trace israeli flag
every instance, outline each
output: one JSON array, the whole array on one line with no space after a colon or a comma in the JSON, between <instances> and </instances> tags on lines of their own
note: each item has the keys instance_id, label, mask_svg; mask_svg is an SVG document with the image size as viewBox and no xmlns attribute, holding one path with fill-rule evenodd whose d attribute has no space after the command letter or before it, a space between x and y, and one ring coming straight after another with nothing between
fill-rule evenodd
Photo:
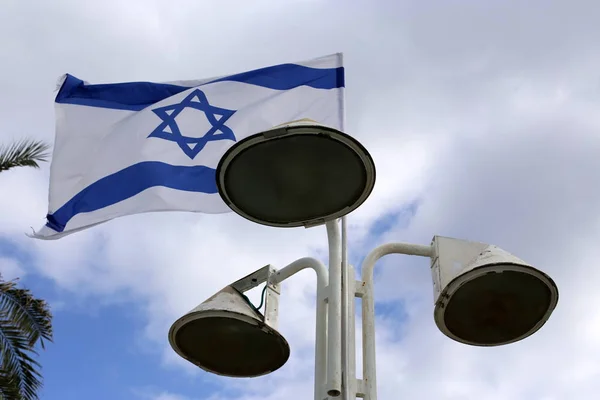
<instances>
[{"instance_id":1,"label":"israeli flag","mask_svg":"<svg viewBox=\"0 0 600 400\"><path fill-rule=\"evenodd\" d=\"M230 211L217 192L215 171L220 159L229 147L248 136L291 121L307 118L343 131L344 97L344 71L341 53L308 61L278 65L233 75L201 80L164 83L139 82L104 84L89 84L69 74L64 76L55 100L56 122L56 135L50 174L49 207L46 225L32 236L43 239L55 239L118 217L139 213L165 211L184 211L206 213L222 213Z\"/></svg>"}]
</instances>

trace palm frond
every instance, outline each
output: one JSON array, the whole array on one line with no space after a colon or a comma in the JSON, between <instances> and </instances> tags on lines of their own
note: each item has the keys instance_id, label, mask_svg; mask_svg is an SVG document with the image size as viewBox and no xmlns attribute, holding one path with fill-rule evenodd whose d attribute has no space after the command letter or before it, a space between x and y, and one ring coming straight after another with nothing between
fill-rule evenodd
<instances>
[{"instance_id":1,"label":"palm frond","mask_svg":"<svg viewBox=\"0 0 600 400\"><path fill-rule=\"evenodd\" d=\"M7 146L0 146L0 172L8 170L12 168L24 166L39 168L39 163L47 161L49 155L48 151L50 147L49 145L43 142L29 139L25 139L13 143Z\"/></svg>"},{"instance_id":2,"label":"palm frond","mask_svg":"<svg viewBox=\"0 0 600 400\"><path fill-rule=\"evenodd\" d=\"M10 391L18 391L23 400L36 400L38 390L42 387L41 379L41 375L39 371L40 364L30 356L29 353L35 353L28 343L27 338L23 336L21 331L13 325L11 321L4 319L0 319L0 347L2 350L2 356L1 360L3 373L8 379L9 386L6 389Z\"/></svg>"},{"instance_id":3,"label":"palm frond","mask_svg":"<svg viewBox=\"0 0 600 400\"><path fill-rule=\"evenodd\" d=\"M19 385L19 381L17 377L13 374L0 368L0 399L7 400L22 400L23 398Z\"/></svg>"},{"instance_id":4,"label":"palm frond","mask_svg":"<svg viewBox=\"0 0 600 400\"><path fill-rule=\"evenodd\" d=\"M2 281L0 277L0 309L2 313L6 313L6 318L11 321L27 336L29 345L34 346L39 341L43 349L44 347L44 340L52 341L52 315L48 305L44 300L36 299L29 290L16 287L16 281Z\"/></svg>"},{"instance_id":5,"label":"palm frond","mask_svg":"<svg viewBox=\"0 0 600 400\"><path fill-rule=\"evenodd\" d=\"M40 370L40 365L32 356L36 355L35 346L39 341L43 348L44 340L52 341L51 311L45 301L34 298L29 290L18 288L15 281L3 281L0 275L0 398L8 400L34 400L38 398L37 393L42 385Z\"/></svg>"}]
</instances>

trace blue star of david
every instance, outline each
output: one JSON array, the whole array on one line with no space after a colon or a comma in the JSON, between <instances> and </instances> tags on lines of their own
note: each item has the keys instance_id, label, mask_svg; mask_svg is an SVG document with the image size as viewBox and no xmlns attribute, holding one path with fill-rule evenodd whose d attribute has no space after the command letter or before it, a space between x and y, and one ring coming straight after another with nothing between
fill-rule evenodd
<instances>
[{"instance_id":1,"label":"blue star of david","mask_svg":"<svg viewBox=\"0 0 600 400\"><path fill-rule=\"evenodd\" d=\"M234 132L224 124L236 111L213 106L209 103L205 94L201 90L197 89L189 94L184 100L177 104L166 106L151 110L163 121L147 138L154 137L177 143L181 149L189 158L194 159L202 150L209 141L230 140L237 141ZM177 123L176 118L184 109L189 107L204 112L211 126L204 136L198 138L183 136Z\"/></svg>"}]
</instances>

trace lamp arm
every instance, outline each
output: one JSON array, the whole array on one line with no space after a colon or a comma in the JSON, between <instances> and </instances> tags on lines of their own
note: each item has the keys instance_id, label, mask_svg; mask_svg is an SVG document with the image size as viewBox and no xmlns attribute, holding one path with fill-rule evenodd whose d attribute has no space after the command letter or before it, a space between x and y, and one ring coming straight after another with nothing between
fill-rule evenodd
<instances>
[{"instance_id":1,"label":"lamp arm","mask_svg":"<svg viewBox=\"0 0 600 400\"><path fill-rule=\"evenodd\" d=\"M328 284L328 272L324 264L318 260L310 257L305 257L295 261L273 274L271 278L272 282L278 284L289 278L300 271L309 268L313 269L316 273L317 277L317 297L316 318L315 359L314 389L315 399L319 399L323 398L322 393L326 383L327 373L327 351L328 347L327 342L328 338L327 331L327 319L328 315L327 304L326 291Z\"/></svg>"},{"instance_id":2,"label":"lamp arm","mask_svg":"<svg viewBox=\"0 0 600 400\"><path fill-rule=\"evenodd\" d=\"M363 326L362 331L363 371L363 387L365 400L377 400L376 383L376 364L375 341L375 310L374 295L373 272L375 264L382 257L389 254L401 254L413 256L433 257L434 253L434 248L430 246L402 243L389 243L380 246L372 250L363 261L361 273L363 291L362 296L362 322Z\"/></svg>"}]
</instances>

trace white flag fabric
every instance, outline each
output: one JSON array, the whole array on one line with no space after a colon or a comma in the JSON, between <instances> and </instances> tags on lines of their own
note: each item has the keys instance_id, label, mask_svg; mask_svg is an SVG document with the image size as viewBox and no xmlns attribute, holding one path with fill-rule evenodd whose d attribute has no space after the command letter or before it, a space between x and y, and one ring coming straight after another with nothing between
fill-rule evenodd
<instances>
[{"instance_id":1,"label":"white flag fabric","mask_svg":"<svg viewBox=\"0 0 600 400\"><path fill-rule=\"evenodd\" d=\"M156 211L185 211L207 213L221 213L230 211L217 192L215 171L221 157L234 143L248 136L287 122L307 118L343 131L344 97L344 71L341 53L308 61L277 65L233 75L201 80L163 83L139 82L104 84L89 84L71 75L65 75L55 100L56 134L50 173L49 206L46 225L32 236L43 239L55 239L121 216Z\"/></svg>"}]
</instances>

